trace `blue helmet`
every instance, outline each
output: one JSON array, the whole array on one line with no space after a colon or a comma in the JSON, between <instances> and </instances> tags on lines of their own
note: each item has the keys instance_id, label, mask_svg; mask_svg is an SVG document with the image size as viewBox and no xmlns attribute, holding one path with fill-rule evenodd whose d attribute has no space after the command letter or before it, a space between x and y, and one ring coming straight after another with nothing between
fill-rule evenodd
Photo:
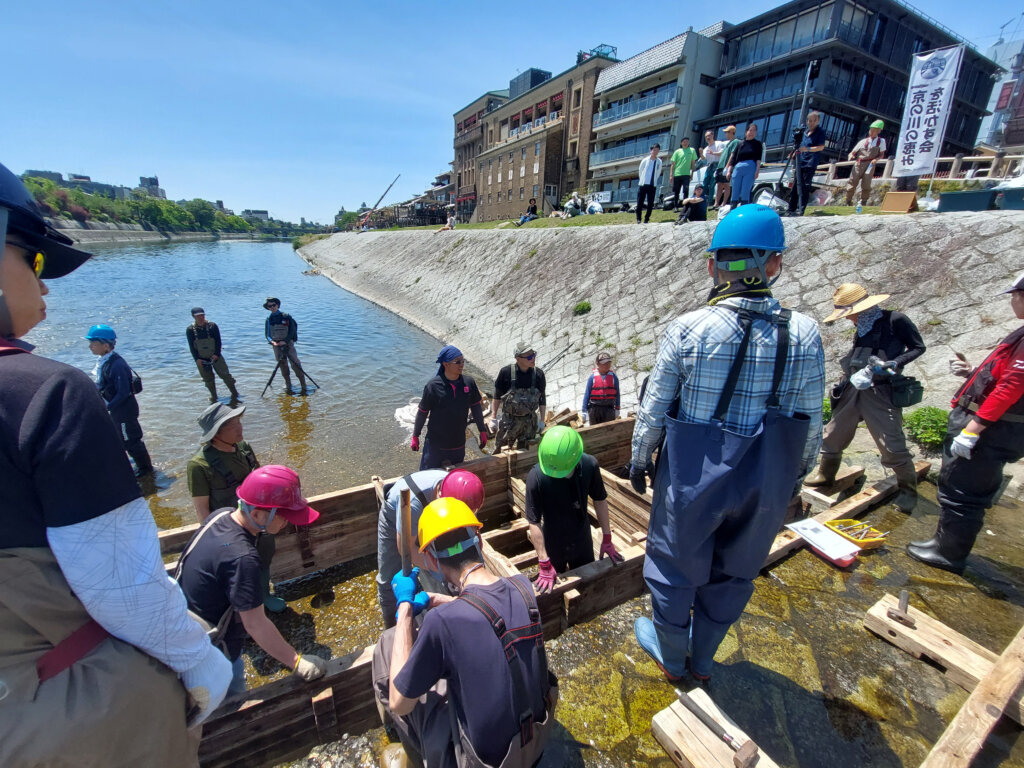
<instances>
[{"instance_id":1,"label":"blue helmet","mask_svg":"<svg viewBox=\"0 0 1024 768\"><path fill-rule=\"evenodd\" d=\"M91 327L84 339L91 341L95 340L107 342L114 341L117 339L115 331L111 326L104 324L96 324Z\"/></svg>"},{"instance_id":2,"label":"blue helmet","mask_svg":"<svg viewBox=\"0 0 1024 768\"><path fill-rule=\"evenodd\" d=\"M714 252L723 248L745 248L776 252L780 252L786 249L784 228L779 215L767 206L756 204L748 204L732 210L718 223L713 235L709 251Z\"/></svg>"}]
</instances>

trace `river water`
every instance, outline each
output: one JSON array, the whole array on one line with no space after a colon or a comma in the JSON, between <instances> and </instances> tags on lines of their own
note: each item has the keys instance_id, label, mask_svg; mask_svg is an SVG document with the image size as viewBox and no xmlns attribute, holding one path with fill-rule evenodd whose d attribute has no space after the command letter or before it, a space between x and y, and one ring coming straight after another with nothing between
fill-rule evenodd
<instances>
[{"instance_id":1,"label":"river water","mask_svg":"<svg viewBox=\"0 0 1024 768\"><path fill-rule=\"evenodd\" d=\"M118 333L117 350L144 379L144 391L139 395L140 419L158 473L142 486L159 526L166 528L194 522L184 470L187 461L199 446L198 416L208 404L208 395L188 350L185 335L193 305L205 307L207 319L220 326L225 356L245 403L244 433L263 464L284 463L299 471L307 496L367 482L373 473L389 478L418 468L419 455L408 450L409 428L396 421L395 410L421 394L423 385L436 371L437 340L393 314L343 290L321 276L303 274L308 267L287 243L211 242L93 247L94 258L70 276L49 282L48 318L27 337L40 353L91 373L96 361L82 337L92 323L110 323ZM266 296L276 295L298 324L298 352L303 367L321 387L307 397L285 395L280 373L265 397L259 396L274 369L274 356L264 336ZM468 361L467 371L487 390L487 378ZM226 403L229 392L218 378L218 391Z\"/></svg>"}]
</instances>

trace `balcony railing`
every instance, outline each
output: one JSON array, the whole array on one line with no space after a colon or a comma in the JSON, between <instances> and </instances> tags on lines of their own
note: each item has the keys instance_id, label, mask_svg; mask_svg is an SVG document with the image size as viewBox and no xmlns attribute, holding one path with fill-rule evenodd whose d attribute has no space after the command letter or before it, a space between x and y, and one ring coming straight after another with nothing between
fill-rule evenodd
<instances>
[{"instance_id":1,"label":"balcony railing","mask_svg":"<svg viewBox=\"0 0 1024 768\"><path fill-rule=\"evenodd\" d=\"M648 153L652 145L656 143L660 145L663 151L672 148L675 144L674 136L667 132L662 134L628 142L618 146L598 151L591 154L589 160L590 167L601 164L608 163L635 157L640 157Z\"/></svg>"},{"instance_id":2,"label":"balcony railing","mask_svg":"<svg viewBox=\"0 0 1024 768\"><path fill-rule=\"evenodd\" d=\"M677 87L673 89L668 89L646 96L613 106L594 115L593 120L593 127L595 128L620 119L662 107L668 104L677 103L680 99L681 89Z\"/></svg>"}]
</instances>

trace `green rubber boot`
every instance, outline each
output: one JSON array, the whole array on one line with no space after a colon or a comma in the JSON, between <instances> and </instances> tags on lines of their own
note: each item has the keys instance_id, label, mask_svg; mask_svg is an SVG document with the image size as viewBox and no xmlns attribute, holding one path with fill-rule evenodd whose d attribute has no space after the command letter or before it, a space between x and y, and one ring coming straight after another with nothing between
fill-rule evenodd
<instances>
[{"instance_id":1,"label":"green rubber boot","mask_svg":"<svg viewBox=\"0 0 1024 768\"><path fill-rule=\"evenodd\" d=\"M837 457L826 457L822 456L818 469L803 480L803 484L809 486L827 486L832 485L835 481L837 473L841 465L841 458Z\"/></svg>"}]
</instances>

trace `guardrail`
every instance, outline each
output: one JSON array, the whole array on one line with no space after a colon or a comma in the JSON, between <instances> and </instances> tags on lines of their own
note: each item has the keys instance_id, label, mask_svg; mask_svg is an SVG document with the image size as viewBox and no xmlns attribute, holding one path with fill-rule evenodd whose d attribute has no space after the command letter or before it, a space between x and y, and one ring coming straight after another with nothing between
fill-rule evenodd
<instances>
[{"instance_id":1,"label":"guardrail","mask_svg":"<svg viewBox=\"0 0 1024 768\"><path fill-rule=\"evenodd\" d=\"M660 145L663 152L672 148L675 143L674 137L668 132L636 141L629 142L625 144L591 153L589 161L590 167L600 164L636 157L641 157L649 152L652 145L656 143Z\"/></svg>"},{"instance_id":2,"label":"guardrail","mask_svg":"<svg viewBox=\"0 0 1024 768\"><path fill-rule=\"evenodd\" d=\"M983 155L966 157L958 155L951 157L941 157L937 159L934 175L934 179L961 180L981 179L1002 180L1017 177L1024 169L1024 155L1007 155L1001 158L990 155ZM856 161L830 162L825 183L849 179ZM892 157L876 164L874 178L889 181L892 177L895 162ZM920 178L933 178L932 174L925 174Z\"/></svg>"},{"instance_id":3,"label":"guardrail","mask_svg":"<svg viewBox=\"0 0 1024 768\"><path fill-rule=\"evenodd\" d=\"M632 100L601 111L593 116L593 127L595 128L623 118L639 114L678 102L681 97L681 88L677 87L651 95Z\"/></svg>"}]
</instances>

